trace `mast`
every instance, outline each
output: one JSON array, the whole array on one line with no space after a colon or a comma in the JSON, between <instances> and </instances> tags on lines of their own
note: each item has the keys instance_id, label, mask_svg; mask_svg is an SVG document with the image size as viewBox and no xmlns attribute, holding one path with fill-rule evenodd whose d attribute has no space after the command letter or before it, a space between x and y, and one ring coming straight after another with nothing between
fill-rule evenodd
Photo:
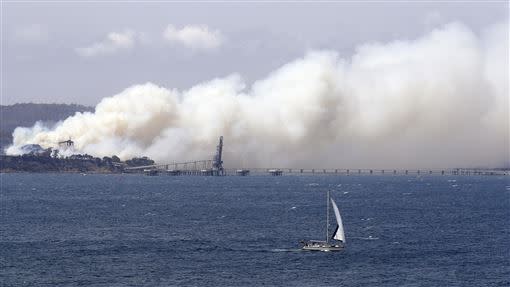
<instances>
[{"instance_id":1,"label":"mast","mask_svg":"<svg viewBox=\"0 0 510 287\"><path fill-rule=\"evenodd\" d=\"M329 202L330 192L328 189L327 194L327 214L326 231L326 240L327 238L326 242L329 243Z\"/></svg>"}]
</instances>

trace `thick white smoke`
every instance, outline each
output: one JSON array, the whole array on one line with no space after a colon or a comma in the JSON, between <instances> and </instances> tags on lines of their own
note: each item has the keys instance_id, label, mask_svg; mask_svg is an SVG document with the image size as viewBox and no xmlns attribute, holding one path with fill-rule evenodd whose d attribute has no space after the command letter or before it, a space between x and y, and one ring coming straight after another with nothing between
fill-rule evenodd
<instances>
[{"instance_id":1,"label":"thick white smoke","mask_svg":"<svg viewBox=\"0 0 510 287\"><path fill-rule=\"evenodd\" d=\"M146 155L160 162L210 158L220 134L225 136L226 163L230 166L266 166L362 168L489 166L509 165L509 47L508 26L506 22L493 26L479 37L460 23L452 23L415 40L361 45L349 60L332 51L315 51L282 67L249 88L237 74L197 85L186 91L170 90L150 83L133 86L114 96L104 99L97 105L94 113L78 113L53 127L38 124L31 128L17 128L14 132L14 143L6 152L14 155L24 144L39 144L45 147L55 147L57 142L73 138L77 151L98 156L118 155L123 158Z\"/></svg>"}]
</instances>

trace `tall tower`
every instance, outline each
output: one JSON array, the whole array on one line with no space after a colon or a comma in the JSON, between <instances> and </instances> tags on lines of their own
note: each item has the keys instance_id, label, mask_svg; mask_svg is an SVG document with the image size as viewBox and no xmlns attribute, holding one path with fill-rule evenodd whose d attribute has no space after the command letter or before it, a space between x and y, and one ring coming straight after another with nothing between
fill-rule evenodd
<instances>
[{"instance_id":1,"label":"tall tower","mask_svg":"<svg viewBox=\"0 0 510 287\"><path fill-rule=\"evenodd\" d=\"M224 171L222 158L223 140L223 136L220 136L219 140L219 144L217 146L216 153L213 159L213 167L212 165L214 175L224 175Z\"/></svg>"}]
</instances>

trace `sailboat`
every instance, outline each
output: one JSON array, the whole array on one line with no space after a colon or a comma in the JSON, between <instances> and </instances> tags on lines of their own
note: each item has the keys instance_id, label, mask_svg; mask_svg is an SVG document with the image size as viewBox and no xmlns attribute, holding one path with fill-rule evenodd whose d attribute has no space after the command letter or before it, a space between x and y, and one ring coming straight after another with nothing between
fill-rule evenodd
<instances>
[{"instance_id":1,"label":"sailboat","mask_svg":"<svg viewBox=\"0 0 510 287\"><path fill-rule=\"evenodd\" d=\"M315 240L311 240L301 241L302 245L301 249L309 251L339 251L343 249L346 241L342 221L339 210L334 200L330 197L330 193L328 190L327 195L327 205L326 228L326 241ZM333 208L335 215L337 226L330 239L329 232L329 207L330 201Z\"/></svg>"}]
</instances>

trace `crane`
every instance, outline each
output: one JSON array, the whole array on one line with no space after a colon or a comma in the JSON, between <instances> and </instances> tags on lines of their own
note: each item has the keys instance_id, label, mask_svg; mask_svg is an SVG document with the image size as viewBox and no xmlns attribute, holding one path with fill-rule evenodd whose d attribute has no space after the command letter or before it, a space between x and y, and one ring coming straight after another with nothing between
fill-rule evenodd
<instances>
[{"instance_id":1,"label":"crane","mask_svg":"<svg viewBox=\"0 0 510 287\"><path fill-rule=\"evenodd\" d=\"M59 145L64 145L68 147L70 147L74 146L74 141L71 140L71 138L67 139L69 140L63 141L58 142Z\"/></svg>"},{"instance_id":2,"label":"crane","mask_svg":"<svg viewBox=\"0 0 510 287\"><path fill-rule=\"evenodd\" d=\"M216 149L216 153L213 158L212 168L213 170L213 174L216 175L224 175L223 161L222 158L223 140L223 136L220 136L219 141L219 143Z\"/></svg>"}]
</instances>

